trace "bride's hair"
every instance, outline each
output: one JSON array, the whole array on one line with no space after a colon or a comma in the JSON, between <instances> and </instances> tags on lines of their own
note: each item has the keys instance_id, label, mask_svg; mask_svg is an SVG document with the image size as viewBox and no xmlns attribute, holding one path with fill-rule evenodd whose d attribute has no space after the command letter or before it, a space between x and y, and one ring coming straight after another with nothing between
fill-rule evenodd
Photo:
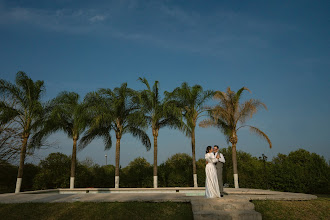
<instances>
[{"instance_id":1,"label":"bride's hair","mask_svg":"<svg viewBox=\"0 0 330 220\"><path fill-rule=\"evenodd\" d=\"M206 153L208 153L212 147L210 146L209 145L206 149Z\"/></svg>"}]
</instances>

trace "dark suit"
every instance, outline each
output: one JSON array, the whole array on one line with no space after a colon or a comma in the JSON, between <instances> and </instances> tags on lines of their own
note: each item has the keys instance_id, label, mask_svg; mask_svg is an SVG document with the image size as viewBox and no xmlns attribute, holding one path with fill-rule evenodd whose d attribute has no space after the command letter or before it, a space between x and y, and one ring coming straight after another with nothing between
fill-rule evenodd
<instances>
[{"instance_id":1,"label":"dark suit","mask_svg":"<svg viewBox=\"0 0 330 220\"><path fill-rule=\"evenodd\" d=\"M215 165L217 170L217 175L219 187L220 193L222 195L224 195L223 186L223 179L222 174L223 176L222 172L223 174L223 163L219 161L219 163L218 161ZM218 153L214 154L217 155L217 154Z\"/></svg>"}]
</instances>

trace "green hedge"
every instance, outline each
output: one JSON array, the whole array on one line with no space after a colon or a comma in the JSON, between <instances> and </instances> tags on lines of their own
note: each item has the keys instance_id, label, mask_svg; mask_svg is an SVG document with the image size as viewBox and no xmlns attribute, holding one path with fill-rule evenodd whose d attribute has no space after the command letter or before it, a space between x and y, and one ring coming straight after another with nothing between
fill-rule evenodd
<instances>
[{"instance_id":1,"label":"green hedge","mask_svg":"<svg viewBox=\"0 0 330 220\"><path fill-rule=\"evenodd\" d=\"M323 156L300 149L289 153L289 155L279 154L270 161L264 161L252 156L248 153L241 151L237 152L239 180L240 188L251 188L268 189L293 192L314 193L325 193L330 194L330 166ZM26 164L24 170L22 186L22 191L29 190L60 188L68 188L69 186L71 161L69 156L61 153L53 153L36 165L30 164ZM178 153L169 158L168 160L158 166L158 187L189 187L193 186L192 164L192 160L191 156L182 153ZM115 168L113 165L101 166L92 163L78 162L77 163L75 187L107 187L114 188L114 181ZM120 169L120 187L153 187L153 166L143 158L139 157L129 163L129 165ZM0 193L13 192L16 181L17 167L7 163L1 163L0 170ZM223 175L223 182L233 188L233 177L231 153L232 149L230 147L221 149L226 159ZM199 159L196 163L197 166L198 186L205 186L205 159Z\"/></svg>"}]
</instances>

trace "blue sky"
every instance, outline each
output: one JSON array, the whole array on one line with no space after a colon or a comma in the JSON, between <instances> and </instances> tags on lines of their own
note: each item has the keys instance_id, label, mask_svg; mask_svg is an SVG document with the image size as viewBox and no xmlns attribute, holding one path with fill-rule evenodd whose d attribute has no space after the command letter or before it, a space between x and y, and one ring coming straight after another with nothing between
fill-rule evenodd
<instances>
[{"instance_id":1,"label":"blue sky","mask_svg":"<svg viewBox=\"0 0 330 220\"><path fill-rule=\"evenodd\" d=\"M273 148L269 149L266 142L245 130L239 132L238 149L259 156L263 153L271 158L279 153L286 153L301 148L323 155L328 161L330 157L330 135L329 131L330 117L330 73L330 1L140 1L134 0L112 1L86 1L62 0L46 1L0 0L0 77L13 82L17 71L23 70L34 80L44 80L47 90L44 100L51 99L64 90L77 92L83 97L87 92L103 88L114 88L126 81L131 88L139 90L145 88L137 81L137 77L146 77L151 84L154 80L159 80L162 91L171 91L185 81L191 85L200 84L206 89L225 90L229 85L234 91L246 85L253 93L246 93L244 98L258 98L267 105L269 111L261 110L248 124L257 126L268 134L273 143ZM191 153L190 140L177 130L162 129L159 136L159 163L178 152ZM121 153L121 165L125 166L136 157L143 156L152 164L153 150L147 152L140 143L129 135L122 138ZM217 144L222 147L227 146L224 136L214 128L197 128L196 153L197 158L204 157L205 146ZM106 153L110 163L114 164L114 148L105 152L101 141L96 140L77 155L81 161L90 156L96 163L104 164ZM42 158L51 152L59 151L71 155L72 141L61 132L50 137L50 141L58 141L59 148L37 151L38 158Z\"/></svg>"}]
</instances>

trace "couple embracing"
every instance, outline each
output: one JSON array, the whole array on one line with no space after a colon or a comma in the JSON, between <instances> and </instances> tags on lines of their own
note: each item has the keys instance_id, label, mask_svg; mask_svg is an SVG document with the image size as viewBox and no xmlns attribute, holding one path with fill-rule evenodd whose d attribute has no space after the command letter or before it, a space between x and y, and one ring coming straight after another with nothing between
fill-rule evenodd
<instances>
[{"instance_id":1,"label":"couple embracing","mask_svg":"<svg viewBox=\"0 0 330 220\"><path fill-rule=\"evenodd\" d=\"M206 198L212 198L223 197L224 192L223 191L223 184L222 177L223 163L225 163L225 159L221 153L220 154L219 149L217 145L215 145L213 149L210 145L206 148L206 152L205 156L206 162L205 172L206 172L205 192Z\"/></svg>"}]
</instances>

